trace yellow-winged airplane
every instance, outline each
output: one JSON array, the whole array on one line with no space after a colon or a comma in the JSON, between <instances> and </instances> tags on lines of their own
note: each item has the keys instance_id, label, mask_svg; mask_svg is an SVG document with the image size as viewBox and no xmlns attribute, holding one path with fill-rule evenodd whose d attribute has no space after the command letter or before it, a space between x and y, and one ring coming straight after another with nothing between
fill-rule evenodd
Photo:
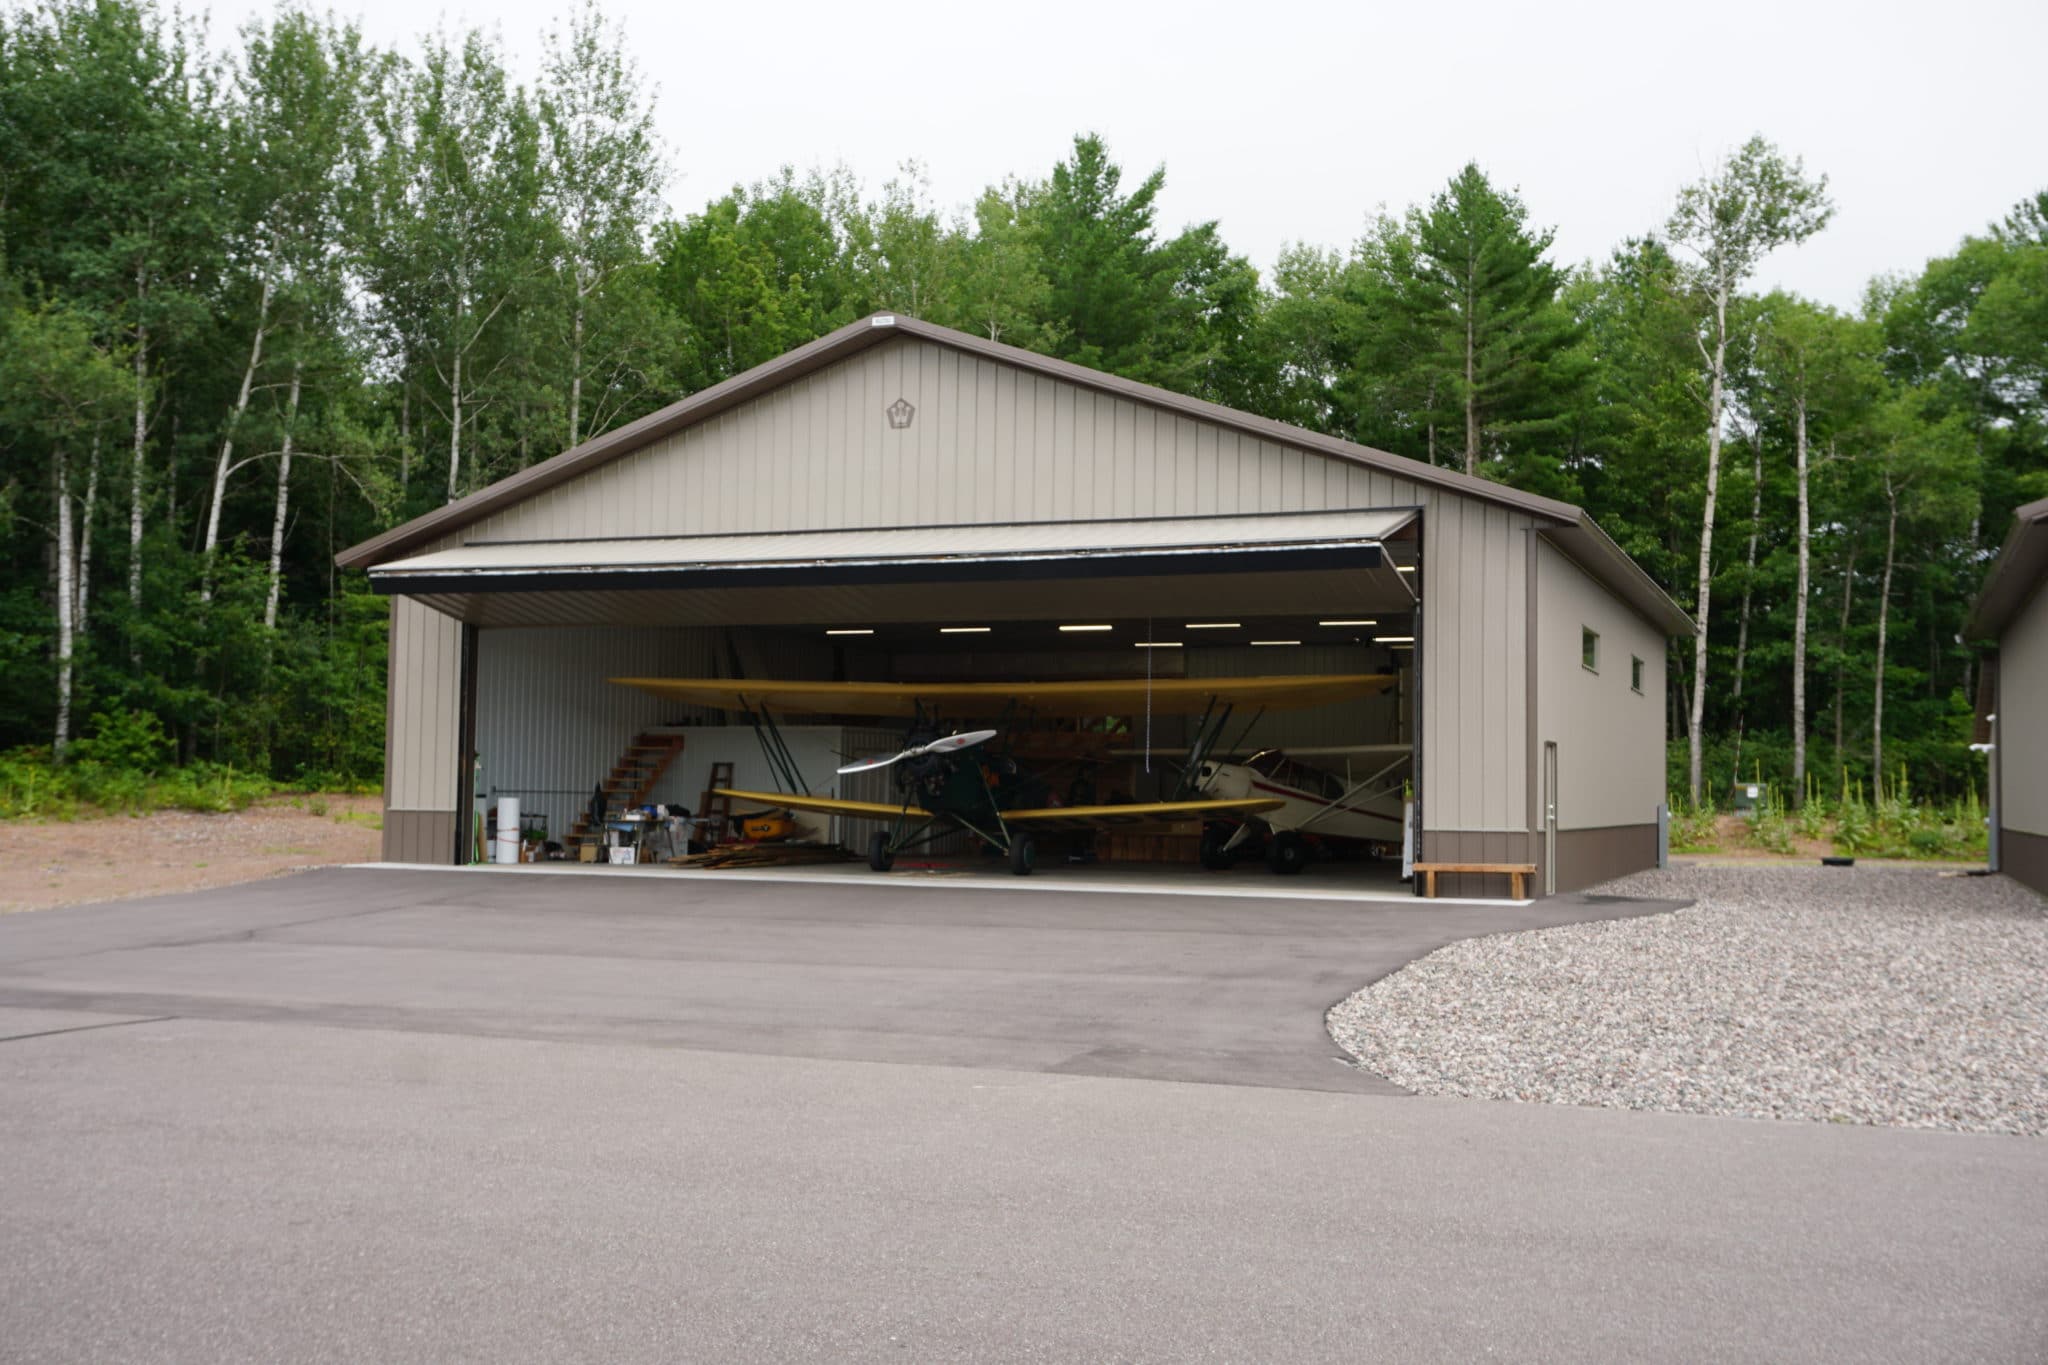
<instances>
[{"instance_id":1,"label":"yellow-winged airplane","mask_svg":"<svg viewBox=\"0 0 2048 1365\"><path fill-rule=\"evenodd\" d=\"M899 853L924 845L954 829L965 830L1006 855L1013 873L1026 876L1036 864L1035 830L1090 830L1176 817L1247 816L1280 808L1279 799L1186 799L1119 805L1047 805L1045 790L1006 758L965 754L998 734L992 729L940 734L938 715L984 718L1024 710L1040 716L1094 718L1152 713L1202 716L1185 771L1198 771L1203 754L1213 748L1234 706L1291 709L1356 699L1382 690L1394 680L1384 675L1345 674L1211 679L1068 680L1032 683L907 683L708 679L617 678L612 680L666 700L742 712L753 718L773 767L784 768L769 711L908 718L905 748L891 756L860 760L837 769L841 775L889 767L901 800L894 804L795 794L719 788L722 795L784 809L892 821L892 829L874 834L867 851L871 868L887 872Z\"/></svg>"}]
</instances>

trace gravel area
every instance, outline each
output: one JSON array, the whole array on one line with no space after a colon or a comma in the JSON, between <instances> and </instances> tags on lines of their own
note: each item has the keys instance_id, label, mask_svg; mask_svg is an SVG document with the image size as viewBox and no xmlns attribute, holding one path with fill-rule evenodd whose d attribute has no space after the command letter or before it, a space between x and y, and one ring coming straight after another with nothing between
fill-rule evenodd
<instances>
[{"instance_id":1,"label":"gravel area","mask_svg":"<svg viewBox=\"0 0 2048 1365\"><path fill-rule=\"evenodd\" d=\"M211 888L316 866L374 860L380 851L381 798L332 794L271 799L238 812L217 814L164 811L136 817L117 815L62 821L26 820L0 821L0 913Z\"/></svg>"},{"instance_id":2,"label":"gravel area","mask_svg":"<svg viewBox=\"0 0 2048 1365\"><path fill-rule=\"evenodd\" d=\"M2004 878L1966 877L1918 868L1685 867L1633 876L1598 889L1604 893L1694 899L1695 906L1671 914L1491 936L1448 946L1364 989L1329 1011L1329 1032L1366 1068L1425 1094L2048 1136L2048 901Z\"/></svg>"}]
</instances>

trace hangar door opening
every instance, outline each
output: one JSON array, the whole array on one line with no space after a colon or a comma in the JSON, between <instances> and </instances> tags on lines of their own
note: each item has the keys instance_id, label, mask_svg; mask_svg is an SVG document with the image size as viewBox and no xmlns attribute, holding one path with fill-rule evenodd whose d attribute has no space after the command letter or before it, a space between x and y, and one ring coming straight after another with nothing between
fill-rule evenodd
<instances>
[{"instance_id":1,"label":"hangar door opening","mask_svg":"<svg viewBox=\"0 0 2048 1365\"><path fill-rule=\"evenodd\" d=\"M1178 818L1046 831L1047 855L1121 862L1264 862L1284 845L1315 872L1400 846L1402 798L1420 788L1414 754L1420 539L1412 508L1251 516L722 536L638 542L474 543L379 567L379 587L419 598L475 627L474 751L482 756L478 801L510 794L565 847L582 834L592 795L639 746L678 750L647 786L613 795L698 812L716 772L735 789L877 803L901 800L895 772L836 773L851 760L898 752L914 724L901 697L947 729L997 729L980 751L1010 786L1003 799L1043 807L1091 808L1232 797L1289 804L1218 820ZM862 849L884 822L840 812L791 810L801 837ZM888 684L900 700L883 707L827 693L790 698L762 684ZM1360 679L1345 693L1260 693L1248 679ZM1033 697L1027 684L1121 683L1124 688L1068 705ZM1008 700L922 706L920 693L966 682ZM984 841L957 827L922 850L936 857L971 855ZM731 697L699 697L646 683L729 680Z\"/></svg>"}]
</instances>

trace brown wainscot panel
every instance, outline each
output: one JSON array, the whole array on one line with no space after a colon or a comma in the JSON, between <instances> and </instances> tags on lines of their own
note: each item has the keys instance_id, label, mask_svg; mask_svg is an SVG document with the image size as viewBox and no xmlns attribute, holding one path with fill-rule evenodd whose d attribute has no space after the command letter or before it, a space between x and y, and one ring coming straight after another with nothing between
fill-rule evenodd
<instances>
[{"instance_id":1,"label":"brown wainscot panel","mask_svg":"<svg viewBox=\"0 0 2048 1365\"><path fill-rule=\"evenodd\" d=\"M2000 834L2000 869L2002 873L2048 896L2048 836L2002 827Z\"/></svg>"},{"instance_id":2,"label":"brown wainscot panel","mask_svg":"<svg viewBox=\"0 0 2048 1365\"><path fill-rule=\"evenodd\" d=\"M1649 824L1558 831L1557 836L1557 866L1556 887L1559 892L1578 890L1637 871L1654 868L1657 860L1657 825Z\"/></svg>"},{"instance_id":3,"label":"brown wainscot panel","mask_svg":"<svg viewBox=\"0 0 2048 1365\"><path fill-rule=\"evenodd\" d=\"M382 861L447 865L453 863L456 813L452 811L402 810L386 810L384 816Z\"/></svg>"}]
</instances>

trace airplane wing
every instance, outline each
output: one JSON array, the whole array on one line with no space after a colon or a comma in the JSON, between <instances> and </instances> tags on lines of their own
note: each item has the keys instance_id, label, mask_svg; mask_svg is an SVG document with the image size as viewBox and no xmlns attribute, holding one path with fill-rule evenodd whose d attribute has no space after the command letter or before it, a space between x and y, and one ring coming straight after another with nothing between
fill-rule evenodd
<instances>
[{"instance_id":1,"label":"airplane wing","mask_svg":"<svg viewBox=\"0 0 2048 1365\"><path fill-rule=\"evenodd\" d=\"M1117 805L1077 806L1004 811L1001 816L1006 824L1027 825L1035 829L1094 829L1181 817L1251 814L1280 808L1286 803L1274 797L1238 800L1214 799ZM824 797L759 792L735 789L716 789L718 794L771 807L859 818L895 819L902 811L897 805Z\"/></svg>"},{"instance_id":2,"label":"airplane wing","mask_svg":"<svg viewBox=\"0 0 2048 1365\"><path fill-rule=\"evenodd\" d=\"M758 802L769 807L854 817L895 819L902 811L900 804L887 804L836 798L761 792L733 789L715 789L715 793L740 800Z\"/></svg>"},{"instance_id":3,"label":"airplane wing","mask_svg":"<svg viewBox=\"0 0 2048 1365\"><path fill-rule=\"evenodd\" d=\"M1034 828L1094 829L1174 818L1251 814L1280 808L1285 802L1271 797L1239 800L1200 800L1113 805L1077 806L1005 811L1002 819L1010 825L1027 825Z\"/></svg>"},{"instance_id":4,"label":"airplane wing","mask_svg":"<svg viewBox=\"0 0 2048 1365\"><path fill-rule=\"evenodd\" d=\"M766 707L774 711L910 718L921 703L958 719L996 717L1012 703L1043 716L1086 718L1141 714L1198 714L1215 701L1287 710L1351 700L1379 693L1395 681L1389 674L1324 674L1286 676L945 683L712 679L618 677L609 680L669 701L732 710Z\"/></svg>"}]
</instances>

